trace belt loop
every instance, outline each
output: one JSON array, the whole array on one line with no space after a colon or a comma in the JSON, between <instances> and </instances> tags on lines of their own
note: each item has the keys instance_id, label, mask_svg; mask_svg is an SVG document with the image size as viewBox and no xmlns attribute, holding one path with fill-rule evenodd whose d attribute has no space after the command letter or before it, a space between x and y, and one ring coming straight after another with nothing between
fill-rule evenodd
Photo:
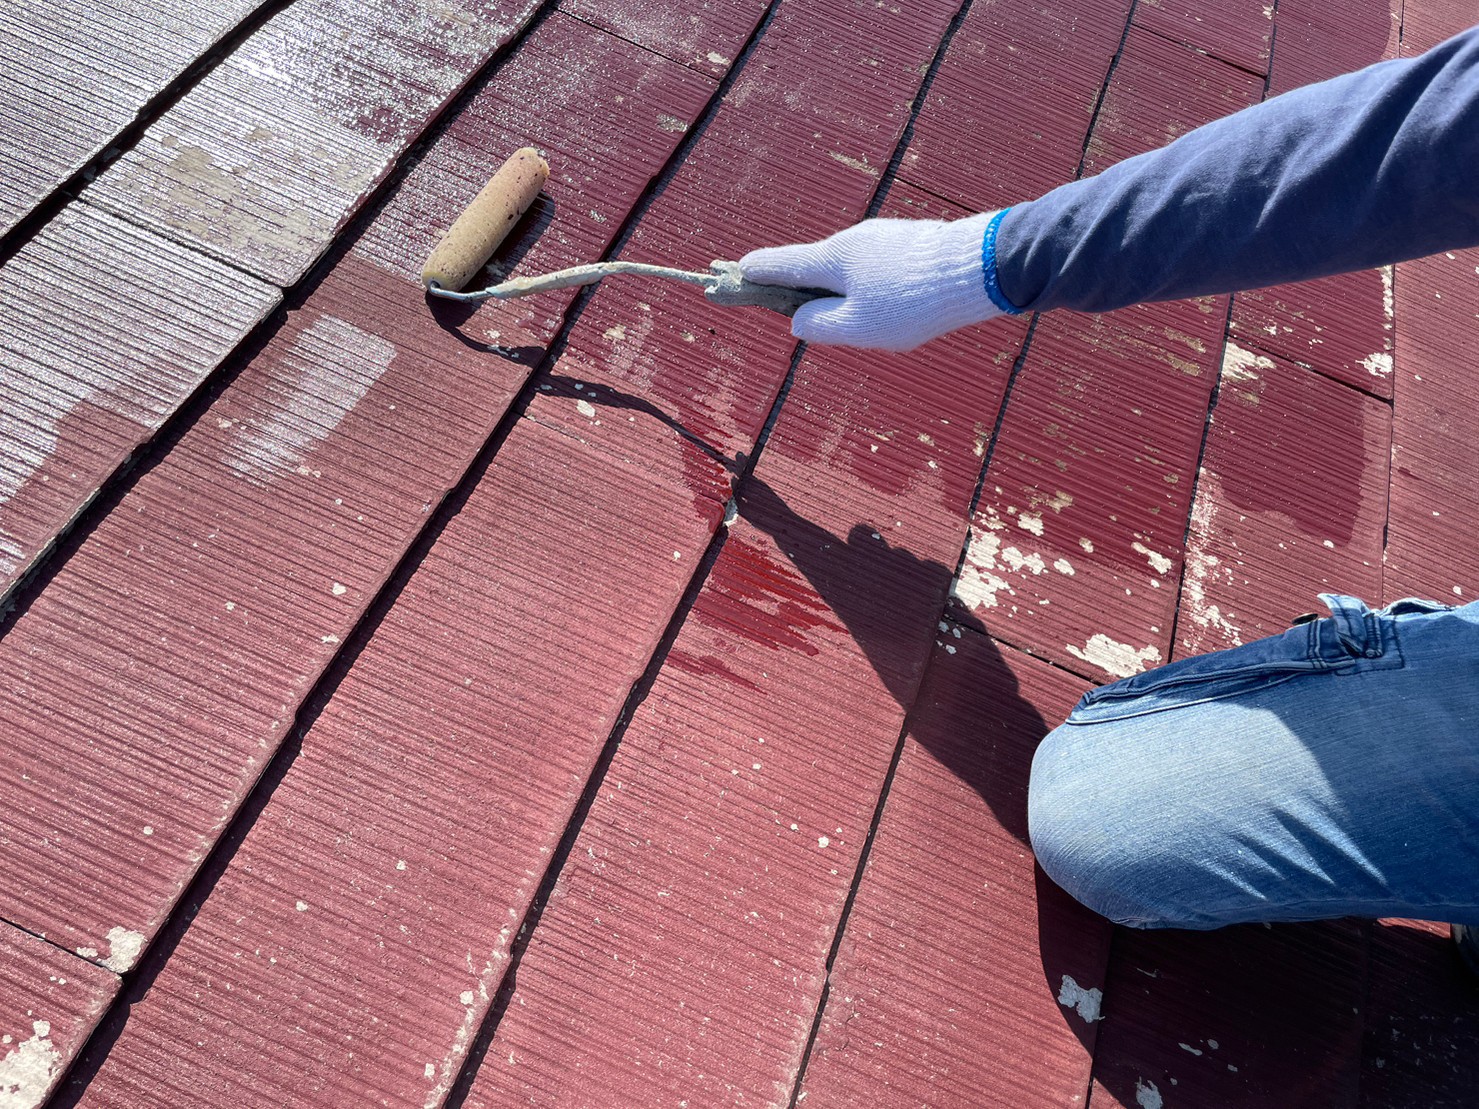
<instances>
[{"instance_id":1,"label":"belt loop","mask_svg":"<svg viewBox=\"0 0 1479 1109\"><path fill-rule=\"evenodd\" d=\"M1379 657L1382 652L1380 630L1375 615L1363 601L1351 596L1325 593L1319 595L1319 599L1329 608L1337 634L1342 644L1352 655L1371 658Z\"/></svg>"}]
</instances>

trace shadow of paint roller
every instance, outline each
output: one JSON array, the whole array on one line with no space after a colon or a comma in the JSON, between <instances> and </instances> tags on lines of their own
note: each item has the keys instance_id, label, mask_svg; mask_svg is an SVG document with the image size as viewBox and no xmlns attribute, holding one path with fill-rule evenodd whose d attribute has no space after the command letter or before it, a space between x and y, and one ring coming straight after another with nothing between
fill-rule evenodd
<instances>
[{"instance_id":1,"label":"shadow of paint roller","mask_svg":"<svg viewBox=\"0 0 1479 1109\"><path fill-rule=\"evenodd\" d=\"M647 264L616 261L580 266L548 274L514 279L476 292L462 292L465 285L482 269L539 194L549 175L549 165L534 147L523 147L508 158L442 237L426 261L421 277L429 295L466 302L493 299L511 299L541 292L593 284L606 277L621 274L672 279L703 287L705 298L724 307L758 306L791 316L801 304L820 297L837 297L835 291L757 284L744 279L736 262L714 261L707 273Z\"/></svg>"}]
</instances>

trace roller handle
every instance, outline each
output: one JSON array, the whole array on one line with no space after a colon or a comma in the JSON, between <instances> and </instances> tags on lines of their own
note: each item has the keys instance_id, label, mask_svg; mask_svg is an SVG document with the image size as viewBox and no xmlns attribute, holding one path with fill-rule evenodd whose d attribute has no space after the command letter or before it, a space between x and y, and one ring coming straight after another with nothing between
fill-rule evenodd
<instances>
[{"instance_id":1,"label":"roller handle","mask_svg":"<svg viewBox=\"0 0 1479 1109\"><path fill-rule=\"evenodd\" d=\"M483 267L521 217L535 201L549 175L548 164L534 147L526 147L515 152L496 172L477 196L453 223L431 253L422 271L422 283L429 289L461 290Z\"/></svg>"}]
</instances>

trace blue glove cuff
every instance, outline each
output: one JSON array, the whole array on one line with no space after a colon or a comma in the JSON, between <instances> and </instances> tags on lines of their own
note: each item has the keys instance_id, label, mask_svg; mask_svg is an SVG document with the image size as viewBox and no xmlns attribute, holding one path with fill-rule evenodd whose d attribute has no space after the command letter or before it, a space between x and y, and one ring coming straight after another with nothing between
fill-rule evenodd
<instances>
[{"instance_id":1,"label":"blue glove cuff","mask_svg":"<svg viewBox=\"0 0 1479 1109\"><path fill-rule=\"evenodd\" d=\"M996 213L985 229L982 245L982 267L985 292L993 304L1005 314L1023 314L1024 310L1013 305L1005 296L1000 288L996 256L996 243L999 227L1003 218L1012 209L1006 208Z\"/></svg>"}]
</instances>

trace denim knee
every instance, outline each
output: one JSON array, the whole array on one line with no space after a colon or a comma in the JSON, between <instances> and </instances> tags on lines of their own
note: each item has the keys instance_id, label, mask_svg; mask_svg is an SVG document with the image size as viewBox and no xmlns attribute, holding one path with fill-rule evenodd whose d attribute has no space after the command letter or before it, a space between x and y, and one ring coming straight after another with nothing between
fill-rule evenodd
<instances>
[{"instance_id":1,"label":"denim knee","mask_svg":"<svg viewBox=\"0 0 1479 1109\"><path fill-rule=\"evenodd\" d=\"M1198 826L1197 809L1162 804L1132 761L1114 758L1113 745L1098 742L1093 729L1061 727L1044 738L1035 755L1029 784L1028 817L1030 844L1043 871L1074 898L1113 922L1132 927L1212 928L1224 923L1201 902L1206 894L1205 856L1190 845L1208 846L1207 829Z\"/></svg>"}]
</instances>

